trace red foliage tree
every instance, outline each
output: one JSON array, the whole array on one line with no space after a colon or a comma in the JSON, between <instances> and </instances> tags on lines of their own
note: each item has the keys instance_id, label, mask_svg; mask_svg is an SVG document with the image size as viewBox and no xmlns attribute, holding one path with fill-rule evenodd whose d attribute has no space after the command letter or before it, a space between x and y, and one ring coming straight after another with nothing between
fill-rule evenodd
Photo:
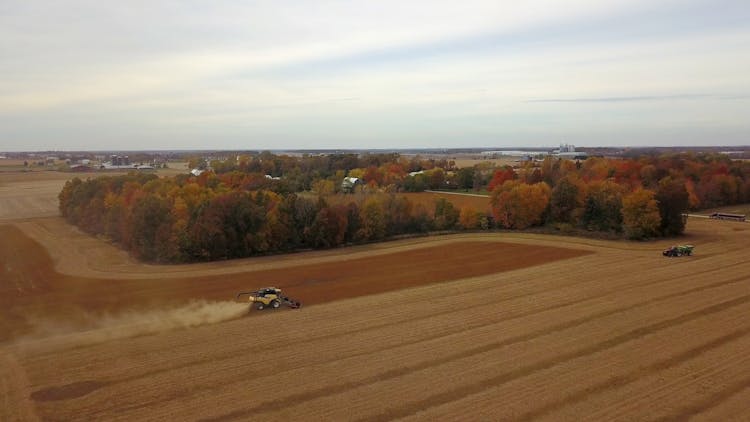
<instances>
[{"instance_id":1,"label":"red foliage tree","mask_svg":"<svg viewBox=\"0 0 750 422\"><path fill-rule=\"evenodd\" d=\"M516 179L516 174L512 167L506 166L501 169L496 170L493 175L493 176L488 185L488 189L491 193L497 186L501 186L505 181L512 180Z\"/></svg>"}]
</instances>

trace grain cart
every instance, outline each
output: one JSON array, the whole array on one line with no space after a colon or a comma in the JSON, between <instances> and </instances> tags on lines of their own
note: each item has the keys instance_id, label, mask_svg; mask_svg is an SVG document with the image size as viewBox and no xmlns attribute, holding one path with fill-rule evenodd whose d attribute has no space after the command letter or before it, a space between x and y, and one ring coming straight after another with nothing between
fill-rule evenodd
<instances>
[{"instance_id":1,"label":"grain cart","mask_svg":"<svg viewBox=\"0 0 750 422\"><path fill-rule=\"evenodd\" d=\"M283 295L281 289L273 287L266 287L253 292L242 292L237 295L237 300L241 300L244 295L248 297L248 302L254 305L257 310L262 310L268 307L276 309L283 305L287 306L293 309L297 309L301 307L301 303Z\"/></svg>"},{"instance_id":2,"label":"grain cart","mask_svg":"<svg viewBox=\"0 0 750 422\"><path fill-rule=\"evenodd\" d=\"M679 257L684 255L689 256L691 255L694 247L693 245L675 245L663 251L663 255L667 257Z\"/></svg>"}]
</instances>

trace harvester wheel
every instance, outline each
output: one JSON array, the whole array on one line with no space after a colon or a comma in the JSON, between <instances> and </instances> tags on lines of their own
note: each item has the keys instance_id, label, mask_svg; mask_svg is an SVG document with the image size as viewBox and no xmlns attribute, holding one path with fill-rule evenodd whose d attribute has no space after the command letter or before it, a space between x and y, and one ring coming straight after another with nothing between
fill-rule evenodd
<instances>
[{"instance_id":1,"label":"harvester wheel","mask_svg":"<svg viewBox=\"0 0 750 422\"><path fill-rule=\"evenodd\" d=\"M270 305L275 309L279 308L280 304L281 303L277 300L275 299L271 301Z\"/></svg>"},{"instance_id":2,"label":"harvester wheel","mask_svg":"<svg viewBox=\"0 0 750 422\"><path fill-rule=\"evenodd\" d=\"M264 305L262 302L260 302L256 305L256 309L259 310L263 310L265 306Z\"/></svg>"}]
</instances>

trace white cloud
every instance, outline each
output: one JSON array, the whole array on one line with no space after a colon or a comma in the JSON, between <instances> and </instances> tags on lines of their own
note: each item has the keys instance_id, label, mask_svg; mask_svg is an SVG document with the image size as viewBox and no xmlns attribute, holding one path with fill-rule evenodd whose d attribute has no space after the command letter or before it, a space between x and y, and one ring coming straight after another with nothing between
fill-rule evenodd
<instances>
[{"instance_id":1,"label":"white cloud","mask_svg":"<svg viewBox=\"0 0 750 422\"><path fill-rule=\"evenodd\" d=\"M172 1L150 2L17 2L0 10L0 75L0 142L5 138L56 138L86 136L85 116L96 116L96 131L120 136L123 126L131 127L130 137L154 138L154 133L175 140L173 146L207 134L217 139L274 138L270 145L332 139L377 139L403 146L404 138L425 144L447 132L453 139L463 134L481 136L557 132L587 124L587 116L596 115L591 131L605 130L604 121L617 131L636 125L662 127L666 124L736 127L735 135L747 134L744 101L721 101L719 96L748 95L750 83L745 70L750 67L750 29L719 26L664 33L652 38L605 32L595 24L680 6L680 2L654 4L644 1L539 0L523 2L470 1L387 2L328 1L302 2L285 1L188 3ZM662 104L581 104L528 102L532 100L651 96L674 97ZM67 124L49 116L68 116ZM25 123L38 118L42 127ZM366 135L357 126L368 127Z\"/></svg>"}]
</instances>

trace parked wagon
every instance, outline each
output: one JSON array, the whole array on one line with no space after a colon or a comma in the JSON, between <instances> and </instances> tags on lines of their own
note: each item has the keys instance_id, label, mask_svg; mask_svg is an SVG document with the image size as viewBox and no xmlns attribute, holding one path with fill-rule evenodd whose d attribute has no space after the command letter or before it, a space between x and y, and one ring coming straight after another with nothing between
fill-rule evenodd
<instances>
[{"instance_id":1,"label":"parked wagon","mask_svg":"<svg viewBox=\"0 0 750 422\"><path fill-rule=\"evenodd\" d=\"M716 212L709 215L709 218L714 219L727 220L738 221L742 222L746 221L746 216L742 214L722 213Z\"/></svg>"}]
</instances>

